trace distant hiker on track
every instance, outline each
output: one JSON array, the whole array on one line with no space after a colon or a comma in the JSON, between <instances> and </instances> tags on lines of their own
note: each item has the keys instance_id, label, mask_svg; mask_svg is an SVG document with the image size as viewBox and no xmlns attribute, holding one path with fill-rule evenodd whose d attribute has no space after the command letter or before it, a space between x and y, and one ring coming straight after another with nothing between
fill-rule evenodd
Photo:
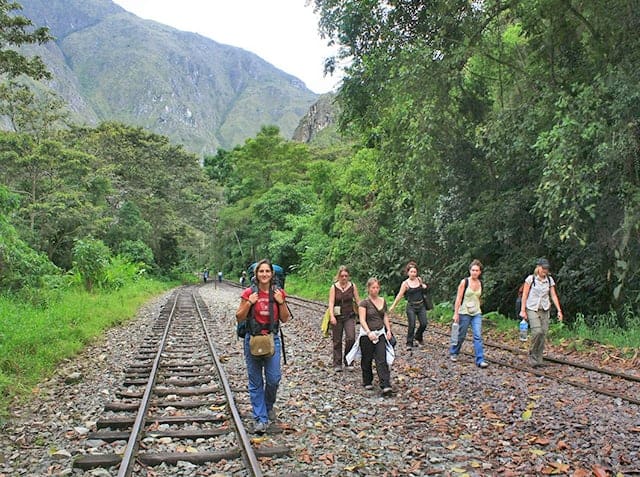
<instances>
[{"instance_id":1,"label":"distant hiker on track","mask_svg":"<svg viewBox=\"0 0 640 477\"><path fill-rule=\"evenodd\" d=\"M206 284L209 276L209 269L207 268L205 268L203 272L203 282Z\"/></svg>"}]
</instances>

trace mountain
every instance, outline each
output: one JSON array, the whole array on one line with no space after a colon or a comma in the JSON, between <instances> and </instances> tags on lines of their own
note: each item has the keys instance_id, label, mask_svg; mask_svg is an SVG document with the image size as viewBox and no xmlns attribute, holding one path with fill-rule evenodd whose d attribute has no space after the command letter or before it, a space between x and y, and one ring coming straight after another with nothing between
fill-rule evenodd
<instances>
[{"instance_id":1,"label":"mountain","mask_svg":"<svg viewBox=\"0 0 640 477\"><path fill-rule=\"evenodd\" d=\"M310 107L308 112L300 121L293 134L292 140L318 146L328 146L343 142L345 138L339 134L337 125L340 109L335 101L336 97L334 93L327 93L320 96L316 102Z\"/></svg>"},{"instance_id":2,"label":"mountain","mask_svg":"<svg viewBox=\"0 0 640 477\"><path fill-rule=\"evenodd\" d=\"M185 32L135 16L109 0L18 0L23 7L22 14L32 20L35 25L48 27L56 41L28 50L41 56L54 76L49 86L68 102L75 119L90 124L111 120L137 125L166 136L196 153L212 153L219 147L230 149L256 134L263 124L278 125L284 137L291 137L300 120L318 98L302 81L278 69L254 54L239 48L221 44L197 34Z\"/></svg>"}]
</instances>

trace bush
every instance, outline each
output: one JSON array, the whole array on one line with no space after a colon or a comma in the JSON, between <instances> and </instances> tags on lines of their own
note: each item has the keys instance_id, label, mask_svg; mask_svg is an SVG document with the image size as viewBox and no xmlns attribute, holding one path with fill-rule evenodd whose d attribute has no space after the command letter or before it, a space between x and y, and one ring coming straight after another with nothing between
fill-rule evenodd
<instances>
[{"instance_id":1,"label":"bush","mask_svg":"<svg viewBox=\"0 0 640 477\"><path fill-rule=\"evenodd\" d=\"M111 256L111 251L102 241L91 238L81 240L77 240L73 248L73 269L75 273L81 277L87 291L91 291L96 283L100 283L104 278L104 272L109 263Z\"/></svg>"}]
</instances>

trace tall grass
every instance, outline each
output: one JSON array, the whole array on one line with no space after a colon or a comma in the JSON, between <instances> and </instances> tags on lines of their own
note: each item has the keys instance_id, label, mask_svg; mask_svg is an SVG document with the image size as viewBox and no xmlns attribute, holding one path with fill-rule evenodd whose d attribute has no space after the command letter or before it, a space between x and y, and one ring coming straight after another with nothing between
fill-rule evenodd
<instances>
[{"instance_id":1,"label":"tall grass","mask_svg":"<svg viewBox=\"0 0 640 477\"><path fill-rule=\"evenodd\" d=\"M52 374L61 361L75 355L93 339L109 328L124 322L134 317L137 309L151 297L169 288L171 284L143 278L116 290L96 290L92 294L75 287L57 291L55 300L46 303L20 302L13 296L0 296L0 414L4 414L10 401L16 397L23 396L41 380Z\"/></svg>"}]
</instances>

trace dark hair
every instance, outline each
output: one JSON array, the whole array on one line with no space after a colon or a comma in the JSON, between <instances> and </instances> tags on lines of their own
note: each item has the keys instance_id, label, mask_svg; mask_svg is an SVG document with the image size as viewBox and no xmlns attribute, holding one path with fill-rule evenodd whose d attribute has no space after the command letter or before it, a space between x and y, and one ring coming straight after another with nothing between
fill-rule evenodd
<instances>
[{"instance_id":1,"label":"dark hair","mask_svg":"<svg viewBox=\"0 0 640 477\"><path fill-rule=\"evenodd\" d=\"M259 260L255 265L253 272L256 282L257 284L257 274L259 269L261 265L266 264L268 265L272 273L272 276L270 282L271 287L275 282L274 281L275 274L274 270L273 265L269 259L264 258L264 259Z\"/></svg>"},{"instance_id":2,"label":"dark hair","mask_svg":"<svg viewBox=\"0 0 640 477\"><path fill-rule=\"evenodd\" d=\"M408 272L411 268L415 268L417 273L418 272L419 272L416 261L411 260L413 261L409 261L405 267L405 273L409 273Z\"/></svg>"}]
</instances>

